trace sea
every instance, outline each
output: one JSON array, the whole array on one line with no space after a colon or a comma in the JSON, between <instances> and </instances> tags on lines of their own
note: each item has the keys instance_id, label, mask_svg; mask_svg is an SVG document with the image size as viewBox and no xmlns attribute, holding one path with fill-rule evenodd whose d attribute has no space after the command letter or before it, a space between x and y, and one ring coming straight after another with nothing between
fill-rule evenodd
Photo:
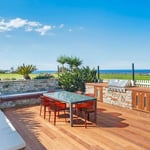
<instances>
[{"instance_id":1,"label":"sea","mask_svg":"<svg viewBox=\"0 0 150 150\"><path fill-rule=\"evenodd\" d=\"M132 70L130 69L112 69L110 70L99 70L100 74L131 74L132 72ZM32 73L34 74L53 74L58 72L55 70L37 70ZM139 74L150 75L150 69L135 69L134 72L135 74Z\"/></svg>"}]
</instances>

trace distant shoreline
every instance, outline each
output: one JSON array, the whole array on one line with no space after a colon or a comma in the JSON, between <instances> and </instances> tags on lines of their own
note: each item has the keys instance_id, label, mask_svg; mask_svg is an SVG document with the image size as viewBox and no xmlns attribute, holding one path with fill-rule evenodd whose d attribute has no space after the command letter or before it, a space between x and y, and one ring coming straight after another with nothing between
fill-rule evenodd
<instances>
[{"instance_id":1,"label":"distant shoreline","mask_svg":"<svg viewBox=\"0 0 150 150\"><path fill-rule=\"evenodd\" d=\"M100 70L100 74L131 74L132 72L132 70L130 69L111 69L109 70ZM57 71L55 70L37 70L32 73L33 74L47 74L45 73L52 74L57 73ZM136 74L145 74L150 75L150 69L136 69L134 70Z\"/></svg>"},{"instance_id":2,"label":"distant shoreline","mask_svg":"<svg viewBox=\"0 0 150 150\"><path fill-rule=\"evenodd\" d=\"M50 74L57 73L57 71L53 70L37 70L31 73L34 74L46 74L46 73Z\"/></svg>"}]
</instances>

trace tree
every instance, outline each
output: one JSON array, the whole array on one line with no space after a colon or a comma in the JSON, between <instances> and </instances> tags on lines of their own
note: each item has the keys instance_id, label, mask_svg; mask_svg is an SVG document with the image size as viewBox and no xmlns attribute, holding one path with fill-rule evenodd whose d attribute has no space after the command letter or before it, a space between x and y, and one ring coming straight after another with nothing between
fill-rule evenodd
<instances>
[{"instance_id":1,"label":"tree","mask_svg":"<svg viewBox=\"0 0 150 150\"><path fill-rule=\"evenodd\" d=\"M63 73L64 71L69 69L65 68L64 69L64 65L65 63L69 65L69 68L71 72L73 69L77 69L78 67L82 65L82 59L81 61L78 57L74 57L70 56L71 57L67 56L69 57L65 56L60 56L57 60L57 62L61 64L63 66L60 68L62 71Z\"/></svg>"},{"instance_id":2,"label":"tree","mask_svg":"<svg viewBox=\"0 0 150 150\"><path fill-rule=\"evenodd\" d=\"M74 59L71 55L71 57L67 57L67 63L69 66L71 71L72 71L74 64Z\"/></svg>"},{"instance_id":3,"label":"tree","mask_svg":"<svg viewBox=\"0 0 150 150\"><path fill-rule=\"evenodd\" d=\"M80 66L81 66L82 62L82 60L81 60L77 57L71 57L73 56L67 58L67 63L70 67L71 70L76 69Z\"/></svg>"},{"instance_id":4,"label":"tree","mask_svg":"<svg viewBox=\"0 0 150 150\"><path fill-rule=\"evenodd\" d=\"M65 56L61 56L57 58L57 62L61 64L62 66L62 72L64 72L64 65L67 61L67 57L64 55Z\"/></svg>"},{"instance_id":5,"label":"tree","mask_svg":"<svg viewBox=\"0 0 150 150\"><path fill-rule=\"evenodd\" d=\"M74 57L73 64L75 68L77 68L82 65L82 60L78 59L80 58Z\"/></svg>"},{"instance_id":6,"label":"tree","mask_svg":"<svg viewBox=\"0 0 150 150\"><path fill-rule=\"evenodd\" d=\"M24 79L31 79L29 75L31 73L36 70L37 70L36 66L35 66L31 64L32 65L27 65L23 64L22 66L18 66L17 71L16 69L16 73L23 75Z\"/></svg>"}]
</instances>

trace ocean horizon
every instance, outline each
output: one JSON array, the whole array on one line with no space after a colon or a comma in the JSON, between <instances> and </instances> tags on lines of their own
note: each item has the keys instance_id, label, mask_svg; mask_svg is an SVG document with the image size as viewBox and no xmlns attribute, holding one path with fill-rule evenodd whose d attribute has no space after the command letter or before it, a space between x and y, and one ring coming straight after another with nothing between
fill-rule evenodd
<instances>
[{"instance_id":1,"label":"ocean horizon","mask_svg":"<svg viewBox=\"0 0 150 150\"><path fill-rule=\"evenodd\" d=\"M130 69L110 69L108 70L100 70L100 74L128 74L132 73L132 70ZM37 70L32 73L34 74L50 74L57 73L57 71L55 70ZM136 69L133 71L137 74L145 74L150 75L150 69Z\"/></svg>"}]
</instances>

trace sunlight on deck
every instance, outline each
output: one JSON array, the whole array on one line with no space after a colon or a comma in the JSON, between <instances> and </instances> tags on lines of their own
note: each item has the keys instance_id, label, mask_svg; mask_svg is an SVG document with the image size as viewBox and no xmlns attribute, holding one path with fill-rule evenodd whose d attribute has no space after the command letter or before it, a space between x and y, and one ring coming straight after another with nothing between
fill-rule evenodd
<instances>
[{"instance_id":1,"label":"sunlight on deck","mask_svg":"<svg viewBox=\"0 0 150 150\"><path fill-rule=\"evenodd\" d=\"M74 127L70 127L69 123L65 121L64 117L60 116L56 121L56 126L53 125L53 118L50 123L48 120L48 115L44 121L44 117L39 115L40 106L32 106L30 107L6 109L5 113L21 135L25 140L27 145L26 150L58 150L62 149L73 150L99 150L103 149L120 150L127 149L138 150L136 149L142 150L146 150L150 149L150 113L146 113L127 109L98 102L97 119L97 126L90 122L88 124L87 130L84 126L84 123L82 119L74 116ZM69 122L69 115L67 119Z\"/></svg>"}]
</instances>

